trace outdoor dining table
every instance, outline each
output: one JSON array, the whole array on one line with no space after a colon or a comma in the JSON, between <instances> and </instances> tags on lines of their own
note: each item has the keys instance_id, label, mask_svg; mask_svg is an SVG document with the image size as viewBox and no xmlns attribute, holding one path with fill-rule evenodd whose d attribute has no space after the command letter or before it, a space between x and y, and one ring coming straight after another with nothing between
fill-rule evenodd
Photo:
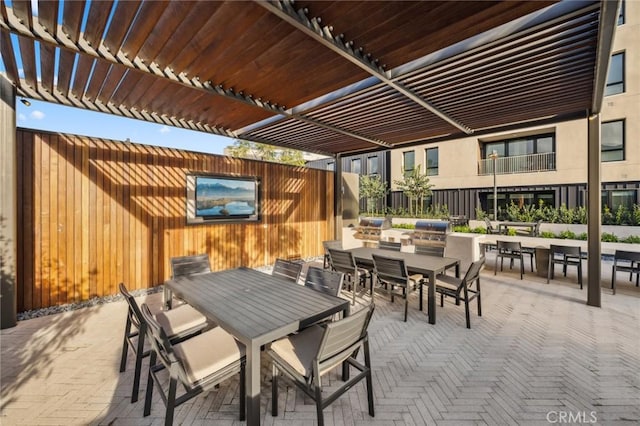
<instances>
[{"instance_id":1,"label":"outdoor dining table","mask_svg":"<svg viewBox=\"0 0 640 426\"><path fill-rule=\"evenodd\" d=\"M270 275L248 268L240 268L224 271L192 275L169 280L165 284L165 305L170 307L172 294L181 298L232 335L246 347L246 417L248 425L258 425L260 421L260 347L296 331L305 326L339 312L345 316L349 315L349 301L316 291L280 277ZM349 373L343 365L343 377Z\"/></svg>"},{"instance_id":2,"label":"outdoor dining table","mask_svg":"<svg viewBox=\"0 0 640 426\"><path fill-rule=\"evenodd\" d=\"M436 275L444 273L449 268L455 267L455 271L456 277L459 277L459 272L460 260L455 258L432 256L406 252L400 252L376 248L364 247L348 249L353 255L356 263L373 268L373 254L394 258L399 258L404 260L409 274L421 274L428 277L428 296L427 300L428 312L428 321L431 325L436 323L436 297L435 293ZM422 305L422 294L420 297L420 305Z\"/></svg>"}]
</instances>

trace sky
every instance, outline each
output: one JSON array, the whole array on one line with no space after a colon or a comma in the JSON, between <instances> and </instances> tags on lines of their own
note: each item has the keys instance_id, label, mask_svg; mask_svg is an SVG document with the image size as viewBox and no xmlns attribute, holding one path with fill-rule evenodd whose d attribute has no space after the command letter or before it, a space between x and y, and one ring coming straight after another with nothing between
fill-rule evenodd
<instances>
[{"instance_id":1,"label":"sky","mask_svg":"<svg viewBox=\"0 0 640 426\"><path fill-rule=\"evenodd\" d=\"M225 137L132 119L108 114L29 99L31 105L27 106L18 100L16 123L18 127L50 131L124 141L128 138L131 142L215 154L223 154L224 148L233 144L235 139Z\"/></svg>"}]
</instances>

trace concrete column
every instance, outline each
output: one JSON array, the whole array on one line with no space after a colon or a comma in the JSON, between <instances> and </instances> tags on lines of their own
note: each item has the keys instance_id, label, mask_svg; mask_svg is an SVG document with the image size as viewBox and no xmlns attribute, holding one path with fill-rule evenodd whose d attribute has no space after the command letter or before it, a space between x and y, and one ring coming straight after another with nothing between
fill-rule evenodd
<instances>
[{"instance_id":1,"label":"concrete column","mask_svg":"<svg viewBox=\"0 0 640 426\"><path fill-rule=\"evenodd\" d=\"M334 189L334 220L335 226L334 239L338 240L342 240L342 219L343 203L342 199L343 195L342 168L342 156L338 153L335 157Z\"/></svg>"},{"instance_id":2,"label":"concrete column","mask_svg":"<svg viewBox=\"0 0 640 426\"><path fill-rule=\"evenodd\" d=\"M16 113L15 108L16 96L15 87L5 78L0 74L0 228L0 329L11 328L16 325L17 300L17 189L16 142Z\"/></svg>"},{"instance_id":3,"label":"concrete column","mask_svg":"<svg viewBox=\"0 0 640 426\"><path fill-rule=\"evenodd\" d=\"M588 210L588 223L587 227L588 241L588 264L587 305L597 307L601 307L601 290L600 286L601 274L601 177L601 144L600 140L601 128L600 114L590 115L588 119L588 177L587 181L588 201L587 212Z\"/></svg>"}]
</instances>

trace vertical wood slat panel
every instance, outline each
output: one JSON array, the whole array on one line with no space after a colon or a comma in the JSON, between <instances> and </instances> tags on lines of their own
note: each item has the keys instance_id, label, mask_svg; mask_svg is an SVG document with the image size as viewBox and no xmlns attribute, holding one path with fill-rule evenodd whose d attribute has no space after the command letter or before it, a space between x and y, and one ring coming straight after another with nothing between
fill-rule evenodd
<instances>
[{"instance_id":1,"label":"vertical wood slat panel","mask_svg":"<svg viewBox=\"0 0 640 426\"><path fill-rule=\"evenodd\" d=\"M118 281L126 281L131 288L145 288L160 284L170 276L169 257L205 252L210 256L213 269L217 270L243 266L261 266L277 258L298 255L305 257L322 255L321 241L333 238L333 215L332 174L325 171L154 147L67 135L19 129L20 153L19 205L21 209L20 238L22 242L18 263L21 278L18 311L78 301L116 293ZM261 178L262 222L186 226L185 217L186 176L188 172L257 176Z\"/></svg>"}]
</instances>

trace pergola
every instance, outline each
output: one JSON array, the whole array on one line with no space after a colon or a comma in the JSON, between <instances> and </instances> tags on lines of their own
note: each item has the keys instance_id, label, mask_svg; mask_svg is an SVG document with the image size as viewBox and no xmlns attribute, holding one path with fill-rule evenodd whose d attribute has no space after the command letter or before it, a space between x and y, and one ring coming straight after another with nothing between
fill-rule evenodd
<instances>
[{"instance_id":1,"label":"pergola","mask_svg":"<svg viewBox=\"0 0 640 426\"><path fill-rule=\"evenodd\" d=\"M10 110L15 108L15 95L252 141L336 156L403 147L545 121L589 116L589 154L588 195L589 218L588 305L600 306L600 112L620 1L417 1L395 2L347 1L216 1L38 1L36 11L32 1L17 0L0 3L0 48L7 78L12 87ZM13 153L15 146L15 118L11 129L3 130L3 152ZM11 155L4 155L3 169L15 173ZM3 195L3 206L15 206L15 193ZM336 182L340 182L340 161L336 161Z\"/></svg>"}]
</instances>

